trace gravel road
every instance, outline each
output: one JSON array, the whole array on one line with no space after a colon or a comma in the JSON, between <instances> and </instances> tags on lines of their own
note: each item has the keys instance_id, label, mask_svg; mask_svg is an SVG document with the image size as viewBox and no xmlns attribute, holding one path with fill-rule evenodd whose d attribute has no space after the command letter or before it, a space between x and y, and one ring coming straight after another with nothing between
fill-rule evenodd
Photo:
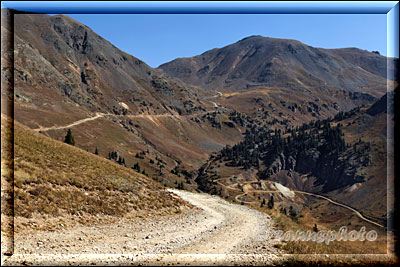
<instances>
[{"instance_id":1,"label":"gravel road","mask_svg":"<svg viewBox=\"0 0 400 267\"><path fill-rule=\"evenodd\" d=\"M26 264L44 265L48 264L55 265L72 265L94 263L103 264L154 265L173 264L203 265L218 264L269 264L273 261L278 260L282 252L275 248L274 244L278 242L272 238L271 218L267 215L244 206L229 203L219 197L206 194L193 193L172 189L168 190L199 208L187 211L177 215L165 216L158 219L135 221L123 219L117 224L94 227L82 227L54 232L40 232L15 234L15 254L6 260L5 265Z\"/></svg>"}]
</instances>

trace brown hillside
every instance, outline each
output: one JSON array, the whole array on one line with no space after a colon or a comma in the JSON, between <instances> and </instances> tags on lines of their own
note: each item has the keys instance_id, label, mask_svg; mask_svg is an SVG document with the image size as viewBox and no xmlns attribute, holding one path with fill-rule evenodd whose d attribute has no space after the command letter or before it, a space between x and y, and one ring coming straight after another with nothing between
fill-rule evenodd
<instances>
[{"instance_id":1,"label":"brown hillside","mask_svg":"<svg viewBox=\"0 0 400 267\"><path fill-rule=\"evenodd\" d=\"M16 122L14 128L14 180L15 230L19 231L28 227L49 230L65 226L78 224L93 225L99 222L110 222L124 217L135 218L180 212L182 206L188 206L187 203L174 197L159 184L148 178L128 168L123 167L111 161L92 154L80 149L41 135ZM2 154L2 184L10 182L12 167L10 160ZM6 126L10 119L2 115L2 143L9 137L10 131ZM2 209L2 217L6 215L7 210ZM6 226L2 224L2 229Z\"/></svg>"}]
</instances>

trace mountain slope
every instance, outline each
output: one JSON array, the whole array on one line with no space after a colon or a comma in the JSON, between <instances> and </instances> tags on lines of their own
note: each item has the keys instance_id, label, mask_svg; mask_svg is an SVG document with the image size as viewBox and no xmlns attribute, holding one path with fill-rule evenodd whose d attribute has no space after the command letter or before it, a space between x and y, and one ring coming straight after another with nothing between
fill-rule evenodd
<instances>
[{"instance_id":1,"label":"mountain slope","mask_svg":"<svg viewBox=\"0 0 400 267\"><path fill-rule=\"evenodd\" d=\"M49 138L33 131L27 127L15 122L13 130L14 134L14 197L15 231L19 233L27 227L50 230L62 227L61 222L66 226L79 224L90 225L118 220L123 217L136 218L146 215L153 216L174 213L184 206L191 207L188 203L178 199L165 190L161 185L146 177L134 171L80 149ZM2 157L2 166L7 166L7 171L2 172L2 184L10 181L7 175L11 173L13 167L7 157ZM2 115L2 141L11 142L6 133L11 130L4 127L9 124L10 119ZM6 211L2 209L2 218Z\"/></svg>"},{"instance_id":2,"label":"mountain slope","mask_svg":"<svg viewBox=\"0 0 400 267\"><path fill-rule=\"evenodd\" d=\"M175 180L184 180L170 173L177 164L181 163L187 168L196 169L209 154L229 143L238 141L242 135L239 129L232 131L229 127L215 128L209 122L194 119L213 109L213 105L205 99L207 94L149 67L143 61L125 53L117 48L84 25L64 15L51 16L42 14L15 14L15 26L14 77L14 112L16 121L35 129L50 127L54 130L43 131L43 134L62 141L68 128L72 128L78 147L94 152L98 148L100 155L106 157L111 152L116 152L125 159L127 168L139 163L142 171L166 184L174 185ZM11 67L2 65L2 83L12 85ZM96 117L99 113L107 115L95 120L89 119ZM87 122L77 125L73 123L89 118ZM2 33L9 31L8 27L2 27ZM134 157L139 153L145 153L144 157ZM5 58L8 53L1 53Z\"/></svg>"},{"instance_id":3,"label":"mountain slope","mask_svg":"<svg viewBox=\"0 0 400 267\"><path fill-rule=\"evenodd\" d=\"M163 76L153 70L142 61L121 51L87 27L67 16L61 15L54 16L21 14L15 16L15 36L16 48L15 52L16 78L16 92L21 98L35 102L36 95L29 89L33 87L42 92L41 97L51 96L55 97L54 101L63 96L67 97L72 102L89 111L107 111L121 114L125 108L127 113L150 111L142 102L135 103L134 97L153 105L151 111L158 113L168 112L170 108L183 107L183 98L196 99L192 90L178 81L171 79L166 80ZM125 105L120 104L125 101Z\"/></svg>"},{"instance_id":4,"label":"mountain slope","mask_svg":"<svg viewBox=\"0 0 400 267\"><path fill-rule=\"evenodd\" d=\"M333 54L328 50L311 47L295 40L277 39L258 36L251 36L219 49L213 49L195 57L177 59L164 64L159 67L171 76L176 77L187 83L197 85L207 89L225 89L233 91L242 90L257 86L303 88L314 88L314 90L323 90L332 89L350 92L367 92L374 96L381 96L385 90L386 82L381 69L376 75L376 68L380 69L384 58L374 54L379 60L379 67L362 69L355 60L345 60L348 58L344 52L340 57L337 50ZM369 73L371 69L375 71ZM368 51L363 53L370 54Z\"/></svg>"},{"instance_id":5,"label":"mountain slope","mask_svg":"<svg viewBox=\"0 0 400 267\"><path fill-rule=\"evenodd\" d=\"M371 73L379 76L385 78L395 78L393 77L388 77L387 72L397 73L397 69L398 59L394 58L389 58L382 56L376 52L371 52L363 50L356 48L343 48L339 49L323 49L325 52L333 54L341 57L348 62L355 65L360 67L365 70ZM393 64L387 64L388 60L393 62Z\"/></svg>"},{"instance_id":6,"label":"mountain slope","mask_svg":"<svg viewBox=\"0 0 400 267\"><path fill-rule=\"evenodd\" d=\"M387 184L393 183L393 178L389 175L387 167L387 122L388 116L386 102L388 98L386 93L383 97L368 107L356 108L348 112L339 112L335 117L324 120L313 121L298 127L287 128L284 132L278 129L273 130L255 121L246 133L243 141L233 146L228 146L211 157L199 170L199 174L196 180L199 184L199 188L205 191L248 204L260 205L262 200L270 197L269 193L276 193L279 184L292 191L292 197L289 193L281 195L273 194L276 204L282 207L297 206L299 211L316 201L312 199L304 199L301 194L293 198L294 192L303 191L324 195L339 202L353 207L382 225L386 225L389 216L392 211L387 212L387 197L393 197L393 189L388 189ZM332 213L331 223L343 223L352 217L338 217ZM314 217L327 212L315 206L311 207Z\"/></svg>"}]
</instances>

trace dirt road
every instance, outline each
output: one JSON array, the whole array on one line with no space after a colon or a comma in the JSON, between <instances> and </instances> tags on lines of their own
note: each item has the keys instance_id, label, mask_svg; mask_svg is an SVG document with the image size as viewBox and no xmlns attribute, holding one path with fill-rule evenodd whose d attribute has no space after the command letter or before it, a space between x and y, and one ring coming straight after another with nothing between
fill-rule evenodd
<instances>
[{"instance_id":1,"label":"dirt road","mask_svg":"<svg viewBox=\"0 0 400 267\"><path fill-rule=\"evenodd\" d=\"M47 263L81 263L97 261L108 264L114 262L129 264L164 264L167 260L170 264L195 263L199 264L203 261L207 265L213 262L220 264L231 264L255 261L266 264L279 259L279 250L273 246L279 241L273 239L273 230L271 224L271 218L267 215L246 207L229 203L219 197L171 189L169 190L200 209L185 212L179 215L173 215L157 219L134 221L123 219L117 224L94 227L84 227L54 232L21 233L15 235L15 254L6 261L5 265L19 264L23 262L43 265Z\"/></svg>"},{"instance_id":2,"label":"dirt road","mask_svg":"<svg viewBox=\"0 0 400 267\"><path fill-rule=\"evenodd\" d=\"M118 115L110 113L98 113L94 116L82 119L66 125L60 125L62 126L57 125L46 127L41 126L32 130L39 132L44 132L52 130L58 130L71 128L78 125L101 118L107 116L119 117L123 117L132 119L139 118L143 118L148 119L154 122L155 119L162 118L167 118L181 119L185 117L198 117L207 113L209 111L203 111L205 112L200 112L195 114L183 115L173 114L169 113L159 114L142 114L122 115Z\"/></svg>"},{"instance_id":3,"label":"dirt road","mask_svg":"<svg viewBox=\"0 0 400 267\"><path fill-rule=\"evenodd\" d=\"M371 220L362 215L358 210L347 205L340 203L337 202L327 197L318 194L301 191L297 190L293 190L295 193L307 195L323 199L334 205L339 206L341 207L349 210L356 214L359 218L365 221L381 228L384 228L385 226ZM235 196L235 200L240 203L241 202L249 204L252 203L259 203L259 201L245 201L241 199L244 195L246 195L250 193L271 193L282 194L282 192L278 190L250 190L247 192L242 192L242 190L236 187L239 183L237 183L229 185L225 185L222 183L216 180L214 180L215 182L224 187L230 190L235 190L240 192L239 194ZM240 183L243 186L244 183Z\"/></svg>"},{"instance_id":4,"label":"dirt road","mask_svg":"<svg viewBox=\"0 0 400 267\"><path fill-rule=\"evenodd\" d=\"M375 222L363 216L360 212L353 208L344 204L331 200L331 199L324 196L312 193L301 191L293 191L297 193L313 196L326 200L331 203L338 206L345 208L353 212L360 218L365 221L375 225L379 227L384 228L385 226Z\"/></svg>"},{"instance_id":5,"label":"dirt road","mask_svg":"<svg viewBox=\"0 0 400 267\"><path fill-rule=\"evenodd\" d=\"M36 131L41 132L52 130L56 130L70 128L77 125L90 121L95 120L102 117L111 115L113 114L97 113L96 114L96 115L92 117L90 117L76 121L67 125L61 126L42 127L40 127L32 130Z\"/></svg>"},{"instance_id":6,"label":"dirt road","mask_svg":"<svg viewBox=\"0 0 400 267\"><path fill-rule=\"evenodd\" d=\"M169 113L159 114L136 114L122 115L118 115L111 113L103 113L97 112L95 116L86 118L73 122L69 124L60 126L56 125L48 127L41 126L32 130L39 132L45 132L51 130L55 130L66 129L91 121L107 116L121 117L132 118L146 118L154 121L154 119L161 118L169 117L173 118L190 117L194 117L203 115L209 112L214 112L212 111L206 111L204 112L200 112L195 114L183 115L173 114ZM217 91L216 95L209 97L211 98L215 98L219 97L223 95L221 92ZM215 102L210 101L216 109L219 107Z\"/></svg>"}]
</instances>

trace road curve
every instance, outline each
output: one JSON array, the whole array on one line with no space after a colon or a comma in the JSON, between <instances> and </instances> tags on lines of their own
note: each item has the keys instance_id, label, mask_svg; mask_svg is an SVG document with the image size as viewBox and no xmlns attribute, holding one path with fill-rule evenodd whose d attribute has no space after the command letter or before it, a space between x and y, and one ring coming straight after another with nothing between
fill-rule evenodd
<instances>
[{"instance_id":1,"label":"road curve","mask_svg":"<svg viewBox=\"0 0 400 267\"><path fill-rule=\"evenodd\" d=\"M267 246L269 251L279 252L271 246L272 228L272 223L271 218L267 215L247 207L230 203L218 197L205 194L197 194L184 191L169 190L185 200L207 212L210 217L214 217L219 223L219 228L215 228L214 234L206 236L176 250L175 252L180 253L225 254L230 253L255 253L257 249L253 246L259 239L263 235L264 247Z\"/></svg>"},{"instance_id":2,"label":"road curve","mask_svg":"<svg viewBox=\"0 0 400 267\"><path fill-rule=\"evenodd\" d=\"M97 261L108 264L114 263L130 265L150 265L168 262L179 265L183 263L196 263L199 259L205 263L218 263L218 265L236 265L248 260L252 262L256 261L264 265L269 265L280 257L283 252L273 246L281 241L274 238L274 232L272 226L272 219L268 215L244 206L230 203L218 197L205 194L194 193L173 189L169 189L174 195L189 202L199 209L187 210L183 213L153 218L131 220L124 218L114 224L99 225L95 227L81 226L75 228L55 231L24 232L15 234L15 254L6 260L5 265L45 265L53 263L71 265L92 263Z\"/></svg>"},{"instance_id":3,"label":"road curve","mask_svg":"<svg viewBox=\"0 0 400 267\"><path fill-rule=\"evenodd\" d=\"M341 203L339 203L327 197L317 194L302 191L296 190L291 190L296 193L297 193L311 196L323 199L327 201L332 204L345 208L351 211L356 214L359 218L376 226L383 228L385 228L385 226L371 220L362 215L359 211L351 207ZM241 193L235 196L235 200L238 202L241 202L249 204L254 203L259 201L246 201L239 199L246 194L251 193L282 193L281 191L275 190L277 191L269 190L249 190L249 191ZM240 189L233 187L239 183L232 184L227 186L218 181L214 181L218 184L231 190L234 190L241 191Z\"/></svg>"},{"instance_id":4,"label":"road curve","mask_svg":"<svg viewBox=\"0 0 400 267\"><path fill-rule=\"evenodd\" d=\"M301 191L294 191L294 192L312 196L324 199L331 203L335 205L340 206L347 209L352 211L353 212L360 218L365 221L375 225L382 228L386 227L382 225L364 217L360 212L353 208L344 204L339 203L332 200L324 196L312 193Z\"/></svg>"}]
</instances>

